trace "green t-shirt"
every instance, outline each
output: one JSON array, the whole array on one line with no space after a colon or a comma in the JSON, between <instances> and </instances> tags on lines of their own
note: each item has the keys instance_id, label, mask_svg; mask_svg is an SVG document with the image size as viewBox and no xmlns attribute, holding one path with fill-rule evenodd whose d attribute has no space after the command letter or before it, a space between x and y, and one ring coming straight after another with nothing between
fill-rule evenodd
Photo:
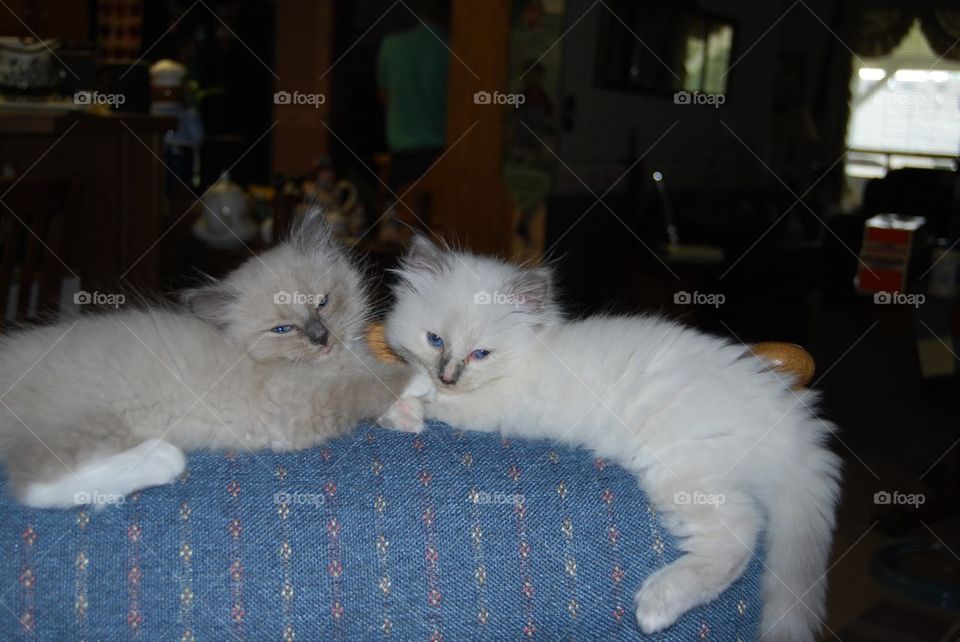
<instances>
[{"instance_id":1,"label":"green t-shirt","mask_svg":"<svg viewBox=\"0 0 960 642\"><path fill-rule=\"evenodd\" d=\"M377 78L379 88L387 94L386 117L386 131L388 144L392 151L444 146L447 102L447 84L449 53L445 45L446 35L439 29L432 30L422 24L410 30L385 37L379 50Z\"/></svg>"}]
</instances>

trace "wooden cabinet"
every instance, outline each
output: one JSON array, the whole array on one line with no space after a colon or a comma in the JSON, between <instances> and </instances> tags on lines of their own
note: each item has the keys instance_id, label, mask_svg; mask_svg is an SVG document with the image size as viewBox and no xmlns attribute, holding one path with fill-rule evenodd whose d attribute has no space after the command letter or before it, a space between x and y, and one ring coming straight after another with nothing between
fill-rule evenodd
<instances>
[{"instance_id":1,"label":"wooden cabinet","mask_svg":"<svg viewBox=\"0 0 960 642\"><path fill-rule=\"evenodd\" d=\"M163 158L163 134L176 124L173 119L121 113L100 116L62 112L0 112L0 166L12 167L17 175L53 178L75 176L79 179L78 201L72 209L73 226L68 239L69 253L64 258L81 277L85 288L114 288L118 285L154 288L159 284L160 241L172 222L164 190L166 172L159 159Z\"/></svg>"}]
</instances>

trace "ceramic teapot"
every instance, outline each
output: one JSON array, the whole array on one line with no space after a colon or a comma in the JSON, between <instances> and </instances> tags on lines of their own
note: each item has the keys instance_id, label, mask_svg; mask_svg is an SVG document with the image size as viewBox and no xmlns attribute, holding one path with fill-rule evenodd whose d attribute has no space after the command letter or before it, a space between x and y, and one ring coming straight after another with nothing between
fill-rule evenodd
<instances>
[{"instance_id":1,"label":"ceramic teapot","mask_svg":"<svg viewBox=\"0 0 960 642\"><path fill-rule=\"evenodd\" d=\"M224 172L203 197L202 215L194 228L196 235L214 247L233 247L250 240L256 233L257 227L249 212L247 195L241 187L231 181L228 173Z\"/></svg>"}]
</instances>

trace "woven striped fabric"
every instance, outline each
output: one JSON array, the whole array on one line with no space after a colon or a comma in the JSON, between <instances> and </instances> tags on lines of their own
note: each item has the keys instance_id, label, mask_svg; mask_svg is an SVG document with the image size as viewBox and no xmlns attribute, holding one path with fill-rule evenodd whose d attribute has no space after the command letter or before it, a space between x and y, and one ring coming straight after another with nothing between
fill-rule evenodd
<instances>
[{"instance_id":1,"label":"woven striped fabric","mask_svg":"<svg viewBox=\"0 0 960 642\"><path fill-rule=\"evenodd\" d=\"M762 561L755 557L744 576L715 602L691 612L664 633L646 639L637 629L632 598L646 576L678 557L675 541L667 534L631 475L589 454L543 442L506 441L497 435L464 432L433 424L421 435L398 434L367 426L324 447L297 453L198 453L190 456L187 471L177 483L141 492L111 506L60 511L28 511L4 493L0 529L0 640L20 640L465 640L753 640L757 638Z\"/></svg>"}]
</instances>

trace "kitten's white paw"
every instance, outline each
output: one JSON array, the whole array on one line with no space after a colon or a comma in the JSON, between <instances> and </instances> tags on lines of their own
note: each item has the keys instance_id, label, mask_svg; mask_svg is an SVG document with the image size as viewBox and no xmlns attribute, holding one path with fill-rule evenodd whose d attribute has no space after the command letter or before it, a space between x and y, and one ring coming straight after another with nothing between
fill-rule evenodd
<instances>
[{"instance_id":1,"label":"kitten's white paw","mask_svg":"<svg viewBox=\"0 0 960 642\"><path fill-rule=\"evenodd\" d=\"M171 483L176 480L186 467L186 457L182 450L166 441L159 439L150 439L123 454L127 456L133 456L139 458L139 462L136 466L145 469L135 476L133 482L137 486L129 492L153 486Z\"/></svg>"},{"instance_id":2,"label":"kitten's white paw","mask_svg":"<svg viewBox=\"0 0 960 642\"><path fill-rule=\"evenodd\" d=\"M414 397L405 396L399 399L377 420L381 426L404 432L419 433L424 429L424 410L422 402Z\"/></svg>"},{"instance_id":3,"label":"kitten's white paw","mask_svg":"<svg viewBox=\"0 0 960 642\"><path fill-rule=\"evenodd\" d=\"M416 373L409 383L402 396L405 397L409 396L418 398L428 402L435 400L437 393L437 389L432 377L422 368L416 367Z\"/></svg>"},{"instance_id":4,"label":"kitten's white paw","mask_svg":"<svg viewBox=\"0 0 960 642\"><path fill-rule=\"evenodd\" d=\"M697 604L698 582L694 567L674 563L650 575L637 594L635 600L637 621L644 634L649 635L664 630L672 625L688 610Z\"/></svg>"}]
</instances>

